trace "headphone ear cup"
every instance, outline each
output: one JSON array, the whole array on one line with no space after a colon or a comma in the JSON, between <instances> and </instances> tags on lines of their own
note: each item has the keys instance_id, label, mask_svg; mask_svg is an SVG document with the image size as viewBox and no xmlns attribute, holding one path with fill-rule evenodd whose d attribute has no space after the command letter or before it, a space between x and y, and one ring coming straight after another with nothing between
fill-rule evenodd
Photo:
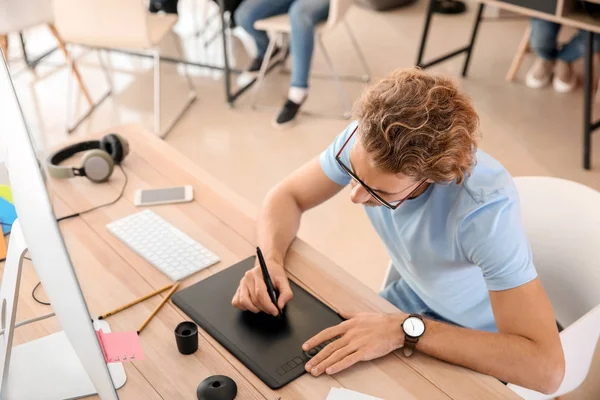
<instances>
[{"instance_id":1,"label":"headphone ear cup","mask_svg":"<svg viewBox=\"0 0 600 400\"><path fill-rule=\"evenodd\" d=\"M120 164L125 157L127 151L128 153L128 143L126 150L123 145L122 138L115 134L109 134L104 136L100 142L100 148L111 156L115 164Z\"/></svg>"},{"instance_id":2,"label":"headphone ear cup","mask_svg":"<svg viewBox=\"0 0 600 400\"><path fill-rule=\"evenodd\" d=\"M92 181L98 183L107 181L111 175L114 169L114 162L112 157L106 152L102 150L92 150L84 154L82 161L82 168L85 176Z\"/></svg>"},{"instance_id":3,"label":"headphone ear cup","mask_svg":"<svg viewBox=\"0 0 600 400\"><path fill-rule=\"evenodd\" d=\"M117 138L121 145L122 153L121 163L125 158L126 158L129 153L130 149L128 140L124 137L118 134L111 134L113 135Z\"/></svg>"}]
</instances>

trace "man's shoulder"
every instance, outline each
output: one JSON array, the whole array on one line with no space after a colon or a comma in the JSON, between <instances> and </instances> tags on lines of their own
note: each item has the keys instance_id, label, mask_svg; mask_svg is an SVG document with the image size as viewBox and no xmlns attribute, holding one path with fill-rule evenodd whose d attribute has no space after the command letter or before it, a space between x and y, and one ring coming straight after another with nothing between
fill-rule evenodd
<instances>
[{"instance_id":1,"label":"man's shoulder","mask_svg":"<svg viewBox=\"0 0 600 400\"><path fill-rule=\"evenodd\" d=\"M469 175L465 179L462 185L462 192L473 201L474 205L480 206L502 200L515 200L518 198L515 185L512 177L502 164L484 151L478 150L476 154L476 164Z\"/></svg>"},{"instance_id":2,"label":"man's shoulder","mask_svg":"<svg viewBox=\"0 0 600 400\"><path fill-rule=\"evenodd\" d=\"M449 204L449 211L457 223L475 217L479 220L491 218L509 207L518 211L518 196L514 182L509 172L495 159L479 149L477 153L477 163L473 168L471 172L460 185L453 184L443 189L445 199Z\"/></svg>"}]
</instances>

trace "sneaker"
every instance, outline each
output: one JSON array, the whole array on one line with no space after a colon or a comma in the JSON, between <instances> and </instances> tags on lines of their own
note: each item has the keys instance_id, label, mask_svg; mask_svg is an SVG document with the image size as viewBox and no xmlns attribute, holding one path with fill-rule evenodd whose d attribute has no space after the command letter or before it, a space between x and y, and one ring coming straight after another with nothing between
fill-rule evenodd
<instances>
[{"instance_id":1,"label":"sneaker","mask_svg":"<svg viewBox=\"0 0 600 400\"><path fill-rule=\"evenodd\" d=\"M570 92L575 88L577 83L577 79L576 75L573 70L572 65L573 64L562 61L558 61L554 69L553 87L556 92L561 93L566 93Z\"/></svg>"},{"instance_id":2,"label":"sneaker","mask_svg":"<svg viewBox=\"0 0 600 400\"><path fill-rule=\"evenodd\" d=\"M239 75L237 79L237 83L240 87L248 85L251 81L257 78L261 68L263 61L263 57L255 57L251 62L244 72ZM273 60L278 53L280 49L275 47L271 60Z\"/></svg>"},{"instance_id":3,"label":"sneaker","mask_svg":"<svg viewBox=\"0 0 600 400\"><path fill-rule=\"evenodd\" d=\"M537 58L534 64L528 72L526 76L526 85L531 88L535 88L536 89L544 87L550 84L553 73L554 67L554 61L546 60L541 58Z\"/></svg>"},{"instance_id":4,"label":"sneaker","mask_svg":"<svg viewBox=\"0 0 600 400\"><path fill-rule=\"evenodd\" d=\"M162 11L168 14L178 14L178 0L151 0L149 6L149 11L152 13L157 13Z\"/></svg>"},{"instance_id":5,"label":"sneaker","mask_svg":"<svg viewBox=\"0 0 600 400\"><path fill-rule=\"evenodd\" d=\"M275 120L273 121L273 125L278 128L290 125L291 123L295 121L295 118L302 104L296 103L288 99L279 113Z\"/></svg>"}]
</instances>

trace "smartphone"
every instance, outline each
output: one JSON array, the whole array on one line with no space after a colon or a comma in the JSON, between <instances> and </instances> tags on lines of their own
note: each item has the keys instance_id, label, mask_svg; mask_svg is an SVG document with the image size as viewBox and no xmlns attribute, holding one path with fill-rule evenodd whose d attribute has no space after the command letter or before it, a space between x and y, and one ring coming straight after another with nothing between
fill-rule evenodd
<instances>
[{"instance_id":1,"label":"smartphone","mask_svg":"<svg viewBox=\"0 0 600 400\"><path fill-rule=\"evenodd\" d=\"M186 186L172 187L152 189L136 190L134 198L134 204L137 206L143 206L165 204L188 202L193 200L193 190L192 186L188 185Z\"/></svg>"}]
</instances>

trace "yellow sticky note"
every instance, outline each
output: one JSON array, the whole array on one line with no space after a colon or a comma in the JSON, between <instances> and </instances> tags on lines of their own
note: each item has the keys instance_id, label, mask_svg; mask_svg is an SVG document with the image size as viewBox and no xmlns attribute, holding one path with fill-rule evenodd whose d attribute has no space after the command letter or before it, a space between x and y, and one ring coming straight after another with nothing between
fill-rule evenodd
<instances>
[{"instance_id":1,"label":"yellow sticky note","mask_svg":"<svg viewBox=\"0 0 600 400\"><path fill-rule=\"evenodd\" d=\"M0 185L0 197L4 199L9 202L9 203L14 204L10 187L6 185Z\"/></svg>"}]
</instances>

